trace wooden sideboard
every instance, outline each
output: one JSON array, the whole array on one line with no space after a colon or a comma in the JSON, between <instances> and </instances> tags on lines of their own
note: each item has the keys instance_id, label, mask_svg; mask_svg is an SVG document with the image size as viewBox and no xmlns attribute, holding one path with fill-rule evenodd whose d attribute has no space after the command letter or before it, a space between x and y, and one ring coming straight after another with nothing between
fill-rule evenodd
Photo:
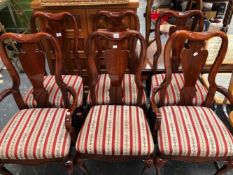
<instances>
[{"instance_id":1,"label":"wooden sideboard","mask_svg":"<svg viewBox=\"0 0 233 175\"><path fill-rule=\"evenodd\" d=\"M65 12L63 11L70 12L76 19L78 24L79 34L79 54L82 60L82 75L84 79L84 84L85 92L87 92L88 88L87 69L86 71L85 56L84 49L86 40L88 36L93 30L93 21L96 13L101 10L112 11L117 11L132 10L136 12L139 5L139 0L130 0L129 3L125 4L114 4L92 5L77 5L55 6L42 6L41 4L41 0L33 0L31 3L31 8L35 11L49 12L52 13ZM124 23L131 28L131 29L136 28L136 24L134 20L126 19L128 20L124 20ZM67 38L71 40L73 39L73 35L72 30L69 29L69 25L68 23ZM102 22L104 27L107 24L104 24L104 19ZM54 72L51 70L55 70L50 68L51 74L52 73ZM52 60L54 58L47 58ZM74 73L75 75L75 70Z\"/></svg>"}]
</instances>

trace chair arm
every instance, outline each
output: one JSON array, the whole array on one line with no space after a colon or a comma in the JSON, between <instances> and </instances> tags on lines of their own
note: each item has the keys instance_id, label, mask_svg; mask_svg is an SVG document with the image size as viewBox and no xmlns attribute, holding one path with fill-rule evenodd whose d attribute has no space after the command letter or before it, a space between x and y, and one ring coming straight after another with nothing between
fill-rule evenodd
<instances>
[{"instance_id":1,"label":"chair arm","mask_svg":"<svg viewBox=\"0 0 233 175\"><path fill-rule=\"evenodd\" d=\"M154 124L154 131L156 132L160 129L161 121L161 114L158 107L155 103L154 98L154 96L157 92L159 88L160 90L160 87L154 87L154 89L152 91L152 95L150 100L153 113L154 113L156 121Z\"/></svg>"},{"instance_id":2,"label":"chair arm","mask_svg":"<svg viewBox=\"0 0 233 175\"><path fill-rule=\"evenodd\" d=\"M11 88L9 89L7 89L1 92L0 95L0 102L6 97L11 94L12 94L14 90Z\"/></svg>"},{"instance_id":3,"label":"chair arm","mask_svg":"<svg viewBox=\"0 0 233 175\"><path fill-rule=\"evenodd\" d=\"M233 110L229 115L229 121L231 126L233 127Z\"/></svg>"},{"instance_id":4,"label":"chair arm","mask_svg":"<svg viewBox=\"0 0 233 175\"><path fill-rule=\"evenodd\" d=\"M223 87L218 85L217 87L217 91L224 95L230 102L232 105L233 103L233 96L227 89Z\"/></svg>"}]
</instances>

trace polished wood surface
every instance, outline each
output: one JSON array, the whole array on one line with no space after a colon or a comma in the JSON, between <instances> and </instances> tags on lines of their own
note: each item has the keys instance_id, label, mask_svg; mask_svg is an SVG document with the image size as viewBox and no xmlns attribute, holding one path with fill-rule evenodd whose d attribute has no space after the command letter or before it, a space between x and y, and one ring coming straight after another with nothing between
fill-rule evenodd
<instances>
[{"instance_id":1,"label":"polished wood surface","mask_svg":"<svg viewBox=\"0 0 233 175\"><path fill-rule=\"evenodd\" d=\"M16 102L20 110L21 109L28 108L24 102L20 92L19 93L20 80L19 76L13 65L10 61L10 59L7 54L3 44L6 39L11 39L19 43L19 52L18 54L20 62L24 70L32 85L33 89L33 95L36 101L37 101L38 107L52 107L48 100L48 93L45 89L43 82L46 74L46 68L45 63L46 55L43 47L41 47L41 40L47 40L54 53L55 59L55 76L56 82L62 93L64 102L66 107L68 108L73 104L69 104L68 95L68 91L72 95L75 100L75 91L64 83L61 76L62 64L61 50L57 42L54 37L46 33L40 32L35 34L20 34L6 33L0 36L1 45L0 47L1 53L1 57L3 62L10 74L12 78L13 84L12 90L15 91L14 96Z\"/></svg>"},{"instance_id":2,"label":"polished wood surface","mask_svg":"<svg viewBox=\"0 0 233 175\"><path fill-rule=\"evenodd\" d=\"M95 40L100 39L109 41L109 45L104 48L104 55L103 53L104 59L104 64L106 68L106 72L109 74L111 82L110 97L110 104L122 104L121 82L126 72L130 72L130 62L135 61L129 58L130 52L128 49L124 49L123 45L127 40L136 39L139 41L141 46L140 51L140 55L138 60L139 62L134 73L135 75L135 79L136 85L138 89L138 97L137 102L140 107L142 102L143 85L141 81L141 75L145 62L146 46L145 41L143 37L139 32L128 30L121 32L111 32L103 30L99 30L92 33L88 38L86 46L87 62L90 84L90 90L92 105L96 104L95 88L98 81L98 75L100 75L101 71L98 67L96 59L96 48L92 45L96 43Z\"/></svg>"},{"instance_id":3,"label":"polished wood surface","mask_svg":"<svg viewBox=\"0 0 233 175\"><path fill-rule=\"evenodd\" d=\"M230 123L233 128L233 111L232 111L229 116Z\"/></svg>"},{"instance_id":4,"label":"polished wood surface","mask_svg":"<svg viewBox=\"0 0 233 175\"><path fill-rule=\"evenodd\" d=\"M62 70L62 74L80 74L81 72L81 62L78 51L78 37L79 31L78 33L79 28L78 27L77 22L73 15L67 12L55 13L54 14L37 11L32 14L31 21L31 31L34 33L39 31L48 33L52 35L58 42L61 49L62 55L62 59L63 65ZM48 62L51 73L54 74L55 70L55 66L54 62L55 60L51 54L51 59L49 56ZM45 48L47 49L47 53L52 53L48 46L45 44ZM74 39L70 39L70 36L74 37L72 38ZM69 32L66 31L66 29L69 29Z\"/></svg>"},{"instance_id":5,"label":"polished wood surface","mask_svg":"<svg viewBox=\"0 0 233 175\"><path fill-rule=\"evenodd\" d=\"M188 11L182 12L173 11L169 11L162 13L161 14L158 18L156 22L155 29L155 39L151 41L149 41L149 46L154 40L156 41L157 49L155 53L154 52L153 67L153 72L157 72L157 65L159 57L162 53L161 33L160 28L162 21L163 18L166 17L173 18L171 19L176 20L173 23L174 26L169 27L169 35L170 35L176 31L179 30L201 31L203 30L204 21L204 17L201 11L197 10L192 10ZM185 41L181 38L180 38L176 40L176 44L173 47L173 65L172 63L173 72L178 72L179 67L180 65L179 58L181 50Z\"/></svg>"},{"instance_id":6,"label":"polished wood surface","mask_svg":"<svg viewBox=\"0 0 233 175\"><path fill-rule=\"evenodd\" d=\"M146 35L146 41L148 46L149 44L150 34L155 30L152 28L151 21L152 23L151 19L151 15L152 7L154 3L154 0L147 0L146 10L144 15L145 19ZM202 0L189 0L188 5L187 3L186 11L191 10L192 8L192 6L194 2L197 3L196 8L194 9L199 10L203 9L202 8Z\"/></svg>"},{"instance_id":7,"label":"polished wood surface","mask_svg":"<svg viewBox=\"0 0 233 175\"><path fill-rule=\"evenodd\" d=\"M156 122L154 124L155 139L155 143L158 143L158 132L160 128L161 124L162 118L159 108L154 101L154 95L160 91L160 106L163 106L165 98L165 90L171 82L172 70L172 59L170 54L172 51L172 46L178 37L187 39L187 43L184 47L181 53L181 63L184 76L184 85L180 92L180 97L181 99L178 105L183 106L188 106L192 105L192 99L196 92L194 87L203 68L207 57L208 51L204 49L204 42L209 39L215 37L220 37L222 40L222 44L217 58L210 71L208 80L210 85L208 91L207 95L205 99L204 107L211 108L213 103L213 98L215 93L218 88L215 82L215 78L218 71L225 56L227 49L228 42L227 35L223 32L218 31L209 33L205 32L193 32L183 30L177 31L171 35L165 47L165 78L163 82L160 86L153 89L153 93L151 99L151 104L156 118ZM169 160L175 160L193 162L212 162L220 160L226 161L226 165L219 169L216 174L221 174L228 171L232 168L232 162L230 161L228 156L204 157L196 156L180 156L164 155L158 151L155 161L156 170L160 173L160 168ZM232 105L233 103L233 96L231 95L224 94L229 100Z\"/></svg>"},{"instance_id":8,"label":"polished wood surface","mask_svg":"<svg viewBox=\"0 0 233 175\"><path fill-rule=\"evenodd\" d=\"M48 93L45 89L43 82L45 74L45 52L41 46L41 40L47 40L54 52L56 61L55 66L56 67L55 74L56 83L62 92L63 99L68 110L66 116L64 124L67 130L69 131L73 140L74 133L74 129L72 125L72 116L76 108L77 104L77 100L74 95L75 95L74 91L66 86L63 82L61 75L62 64L62 59L61 50L55 38L49 34L41 32L34 34L23 34L5 33L0 36L0 56L11 78L12 82L12 87L9 88L0 93L0 102L9 95L13 95L14 99L20 110L24 109L28 109L28 107L25 103L21 94L20 89L21 80L19 75L7 54L7 52L4 46L4 42L10 39L17 42L18 44L17 46L19 50L18 56L24 70L32 85L33 89L33 95L38 104L38 108L52 108L51 104L49 104L48 99ZM54 158L34 159L26 160L28 159L18 160L11 159L7 160L0 160L0 172L4 174L12 174L2 166L6 163L34 165L35 164L41 164L49 162L60 161L66 161L70 158L68 157ZM73 95L74 100L73 104L69 104L68 97L68 91Z\"/></svg>"},{"instance_id":9,"label":"polished wood surface","mask_svg":"<svg viewBox=\"0 0 233 175\"><path fill-rule=\"evenodd\" d=\"M39 11L53 13L68 12L72 14L75 18L78 24L78 28L79 32L78 37L78 52L81 59L82 73L81 73L83 78L84 86L84 90L85 94L87 94L89 89L88 86L87 72L86 68L85 61L86 56L84 52L84 48L88 35L92 33L94 28L93 24L95 24L94 21L96 18L96 14L104 8L105 11L119 12L129 10L136 12L139 5L139 1L137 0L130 0L129 3L125 4L115 4L93 5L79 5L55 6L45 7L41 5L41 0L34 0L31 2L31 6L34 12L35 11ZM135 22L131 21L132 17L129 18L125 20L124 19L124 24L128 25L130 29L135 28L137 24ZM68 28L67 30L66 28L67 35L68 40L73 40L73 36ZM102 25L100 22L99 26L108 26L103 21ZM53 60L52 56L51 56L47 59L52 60ZM75 75L78 72L74 72Z\"/></svg>"}]
</instances>

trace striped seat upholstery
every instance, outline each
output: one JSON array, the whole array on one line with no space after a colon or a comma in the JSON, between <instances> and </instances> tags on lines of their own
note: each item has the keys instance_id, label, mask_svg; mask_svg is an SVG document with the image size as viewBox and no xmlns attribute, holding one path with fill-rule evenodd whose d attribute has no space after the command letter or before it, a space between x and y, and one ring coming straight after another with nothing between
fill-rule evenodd
<instances>
[{"instance_id":1,"label":"striped seat upholstery","mask_svg":"<svg viewBox=\"0 0 233 175\"><path fill-rule=\"evenodd\" d=\"M102 105L92 107L78 136L76 144L76 149L79 153L83 154L100 155L125 156L148 156L153 153L154 147L152 136L143 111L141 108L134 106Z\"/></svg>"},{"instance_id":2,"label":"striped seat upholstery","mask_svg":"<svg viewBox=\"0 0 233 175\"><path fill-rule=\"evenodd\" d=\"M210 108L203 107L185 106L166 106L159 109L161 113L162 120L160 129L158 133L158 142L159 150L163 155L199 157L233 157L233 137L230 132L218 117Z\"/></svg>"},{"instance_id":3,"label":"striped seat upholstery","mask_svg":"<svg viewBox=\"0 0 233 175\"><path fill-rule=\"evenodd\" d=\"M171 82L167 88L166 90L165 101L165 105L174 105L179 104L180 98L180 92L184 85L184 77L182 73L173 73L172 76ZM199 80L198 80L195 87L197 91L195 96L193 99L193 105L197 105L199 106L204 104L206 96L207 96L207 90L202 84ZM153 76L152 75L151 94L152 96L152 92L153 88L158 86L162 83L165 78L165 74L157 74ZM154 100L157 105L159 105L160 93L161 92L157 92L154 97Z\"/></svg>"},{"instance_id":4,"label":"striped seat upholstery","mask_svg":"<svg viewBox=\"0 0 233 175\"><path fill-rule=\"evenodd\" d=\"M138 90L135 81L135 75L131 74L125 74L122 82L123 96L123 100L122 98L123 104L132 105L137 103L137 94ZM109 104L110 100L110 94L109 96L110 90L111 82L110 78L108 74L101 74L99 77L98 82L96 86L96 100L97 104ZM146 96L144 91L143 90L142 104L145 104L146 100ZM88 95L87 103L90 104L91 104L90 93Z\"/></svg>"},{"instance_id":5,"label":"striped seat upholstery","mask_svg":"<svg viewBox=\"0 0 233 175\"><path fill-rule=\"evenodd\" d=\"M63 97L62 99L62 94L58 86L55 81L55 76L51 75L44 77L44 86L47 91L49 95L49 100L50 104L54 107L65 107ZM77 98L78 98L77 103L77 107L79 107L82 105L83 101L83 81L81 77L80 76L72 75L62 75L63 82L67 85L71 87L75 90ZM25 95L24 98L25 103L30 107L36 107L37 105L37 103L33 96L33 88L32 88L28 90ZM70 93L68 96L68 98L71 105L73 102L73 97Z\"/></svg>"},{"instance_id":6,"label":"striped seat upholstery","mask_svg":"<svg viewBox=\"0 0 233 175\"><path fill-rule=\"evenodd\" d=\"M56 108L36 108L32 109L25 109L20 111L14 115L8 123L2 130L0 133L0 159L9 160L28 160L32 159L34 160L60 158L64 157L68 155L71 142L71 138L68 132L65 127L65 116L68 109Z\"/></svg>"}]
</instances>

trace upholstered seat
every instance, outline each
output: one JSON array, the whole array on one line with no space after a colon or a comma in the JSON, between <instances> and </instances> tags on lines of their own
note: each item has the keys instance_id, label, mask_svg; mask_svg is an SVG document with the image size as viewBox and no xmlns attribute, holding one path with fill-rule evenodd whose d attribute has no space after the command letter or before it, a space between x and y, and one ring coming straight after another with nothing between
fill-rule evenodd
<instances>
[{"instance_id":1,"label":"upholstered seat","mask_svg":"<svg viewBox=\"0 0 233 175\"><path fill-rule=\"evenodd\" d=\"M55 108L35 108L33 109L24 109L16 113L2 130L0 133L0 159L18 160L39 159L46 159L61 158L67 156L69 152L71 140L70 133L66 130L64 122L65 122L65 117L68 110L60 108L61 109Z\"/></svg>"},{"instance_id":2,"label":"upholstered seat","mask_svg":"<svg viewBox=\"0 0 233 175\"><path fill-rule=\"evenodd\" d=\"M104 105L100 106L95 106L91 108L83 126L77 139L76 145L76 149L79 153L83 154L100 155L125 156L148 156L152 154L154 150L154 145L151 132L146 119L143 111L140 107L132 106L105 105Z\"/></svg>"},{"instance_id":3,"label":"upholstered seat","mask_svg":"<svg viewBox=\"0 0 233 175\"><path fill-rule=\"evenodd\" d=\"M55 81L55 76L51 75L44 77L44 83L43 81L44 86L47 91L49 95L48 100L49 98L49 101L53 107L64 107L64 102L62 97L62 93ZM72 75L62 75L62 78L65 84L74 89L76 93L77 101L77 107L80 107L83 103L83 82L81 77L80 76ZM26 104L30 107L36 107L37 105L37 103L33 96L33 88L30 88L26 93L24 97L24 100ZM71 105L73 102L73 97L70 93L68 96L70 103Z\"/></svg>"},{"instance_id":4,"label":"upholstered seat","mask_svg":"<svg viewBox=\"0 0 233 175\"><path fill-rule=\"evenodd\" d=\"M122 100L124 104L132 105L137 103L137 87L135 81L135 75L131 74L125 74L123 79L122 82L123 96ZM110 101L110 94L109 96L110 90L111 82L110 78L108 74L101 74L99 77L98 82L96 86L96 100L97 104L108 104ZM146 100L146 96L144 90L143 93L142 103L145 104ZM88 104L91 104L90 93L87 100Z\"/></svg>"},{"instance_id":5,"label":"upholstered seat","mask_svg":"<svg viewBox=\"0 0 233 175\"><path fill-rule=\"evenodd\" d=\"M173 73L172 76L171 82L168 86L166 90L165 101L165 105L175 105L179 103L180 99L180 92L184 85L184 77L182 73ZM196 94L194 98L193 99L193 104L199 106L204 104L205 99L207 95L207 90L202 84L198 79L195 87L196 89ZM151 94L152 96L152 91L154 87L158 87L163 81L165 77L165 74L157 74L152 76L151 90ZM156 104L159 104L160 94L158 91L154 97L154 100Z\"/></svg>"},{"instance_id":6,"label":"upholstered seat","mask_svg":"<svg viewBox=\"0 0 233 175\"><path fill-rule=\"evenodd\" d=\"M162 107L158 110L160 110L162 119L161 123L161 127L158 133L158 143L159 151L164 155L174 156L197 157L233 157L233 137L230 132L218 117L210 108L203 107L187 106L168 106L166 107Z\"/></svg>"}]
</instances>

